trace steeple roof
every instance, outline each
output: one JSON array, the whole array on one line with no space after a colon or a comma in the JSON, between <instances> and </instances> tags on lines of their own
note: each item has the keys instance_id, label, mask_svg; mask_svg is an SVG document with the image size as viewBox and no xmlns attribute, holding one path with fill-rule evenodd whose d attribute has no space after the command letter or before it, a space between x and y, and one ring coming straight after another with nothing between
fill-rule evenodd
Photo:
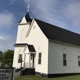
<instances>
[{"instance_id":1,"label":"steeple roof","mask_svg":"<svg viewBox=\"0 0 80 80\"><path fill-rule=\"evenodd\" d=\"M31 22L31 21L28 11L27 14L26 13L25 18L27 22Z\"/></svg>"},{"instance_id":2,"label":"steeple roof","mask_svg":"<svg viewBox=\"0 0 80 80\"><path fill-rule=\"evenodd\" d=\"M30 17L28 11L27 14L26 13L25 18L27 22L31 22L32 19ZM22 19L21 20L17 23L21 23Z\"/></svg>"}]
</instances>

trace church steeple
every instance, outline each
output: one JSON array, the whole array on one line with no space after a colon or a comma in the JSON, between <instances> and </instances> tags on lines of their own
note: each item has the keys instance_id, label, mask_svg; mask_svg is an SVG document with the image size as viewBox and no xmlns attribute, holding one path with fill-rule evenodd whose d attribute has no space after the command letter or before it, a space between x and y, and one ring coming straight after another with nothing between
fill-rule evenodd
<instances>
[{"instance_id":1,"label":"church steeple","mask_svg":"<svg viewBox=\"0 0 80 80\"><path fill-rule=\"evenodd\" d=\"M21 23L22 21L22 23L31 22L32 19L30 17L28 11L27 14L17 23ZM23 22L24 21L26 22Z\"/></svg>"},{"instance_id":2,"label":"church steeple","mask_svg":"<svg viewBox=\"0 0 80 80\"><path fill-rule=\"evenodd\" d=\"M27 10L27 14L25 16L27 22L31 22L31 20L29 14L30 5L28 3Z\"/></svg>"},{"instance_id":3,"label":"church steeple","mask_svg":"<svg viewBox=\"0 0 80 80\"><path fill-rule=\"evenodd\" d=\"M29 12L27 12L27 15L26 13L25 18L27 22L31 22L30 15L29 17Z\"/></svg>"},{"instance_id":4,"label":"church steeple","mask_svg":"<svg viewBox=\"0 0 80 80\"><path fill-rule=\"evenodd\" d=\"M32 19L30 18L29 13L30 5L28 3L27 10L27 14L20 20L21 21L17 23L21 23L22 21L22 23L31 22Z\"/></svg>"}]
</instances>

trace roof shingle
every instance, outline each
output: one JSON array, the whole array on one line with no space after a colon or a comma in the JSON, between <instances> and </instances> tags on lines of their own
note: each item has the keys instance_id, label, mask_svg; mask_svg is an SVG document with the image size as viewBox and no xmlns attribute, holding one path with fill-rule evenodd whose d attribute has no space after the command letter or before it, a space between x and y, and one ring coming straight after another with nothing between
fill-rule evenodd
<instances>
[{"instance_id":1,"label":"roof shingle","mask_svg":"<svg viewBox=\"0 0 80 80\"><path fill-rule=\"evenodd\" d=\"M51 40L61 41L62 42L71 44L75 45L80 46L80 35L78 34L65 29L63 29L54 25L49 24L45 22L41 21L37 19L35 19L37 23L47 38Z\"/></svg>"}]
</instances>

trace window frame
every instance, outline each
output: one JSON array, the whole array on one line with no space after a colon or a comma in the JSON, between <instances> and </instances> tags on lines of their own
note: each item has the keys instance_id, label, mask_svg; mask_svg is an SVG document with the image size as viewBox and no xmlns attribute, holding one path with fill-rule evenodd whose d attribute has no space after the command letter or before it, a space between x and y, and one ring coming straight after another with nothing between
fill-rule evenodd
<instances>
[{"instance_id":1,"label":"window frame","mask_svg":"<svg viewBox=\"0 0 80 80\"><path fill-rule=\"evenodd\" d=\"M63 66L68 66L68 61L67 56L66 52L67 53L66 49L64 47L63 52Z\"/></svg>"},{"instance_id":2,"label":"window frame","mask_svg":"<svg viewBox=\"0 0 80 80\"><path fill-rule=\"evenodd\" d=\"M78 61L78 67L80 67L80 51L78 51L78 57L77 55Z\"/></svg>"},{"instance_id":3,"label":"window frame","mask_svg":"<svg viewBox=\"0 0 80 80\"><path fill-rule=\"evenodd\" d=\"M63 66L67 66L67 59L66 54L63 54Z\"/></svg>"},{"instance_id":4,"label":"window frame","mask_svg":"<svg viewBox=\"0 0 80 80\"><path fill-rule=\"evenodd\" d=\"M18 63L21 63L22 61L22 54L19 54L18 57ZM20 58L20 56L21 56L21 57Z\"/></svg>"},{"instance_id":5,"label":"window frame","mask_svg":"<svg viewBox=\"0 0 80 80\"><path fill-rule=\"evenodd\" d=\"M41 51L38 56L38 64L41 64L42 55Z\"/></svg>"}]
</instances>

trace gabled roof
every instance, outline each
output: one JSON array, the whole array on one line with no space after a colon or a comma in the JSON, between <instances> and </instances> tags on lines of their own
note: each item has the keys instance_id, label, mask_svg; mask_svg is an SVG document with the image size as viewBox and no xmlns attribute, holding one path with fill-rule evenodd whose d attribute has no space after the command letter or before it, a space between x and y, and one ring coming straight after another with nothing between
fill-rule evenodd
<instances>
[{"instance_id":1,"label":"gabled roof","mask_svg":"<svg viewBox=\"0 0 80 80\"><path fill-rule=\"evenodd\" d=\"M30 45L26 43L18 43L13 45L16 47L17 46L23 47L21 46L26 46L26 44L30 52L36 52L36 51L33 45Z\"/></svg>"},{"instance_id":2,"label":"gabled roof","mask_svg":"<svg viewBox=\"0 0 80 80\"><path fill-rule=\"evenodd\" d=\"M63 29L54 25L49 24L45 22L41 21L37 19L35 19L40 28L48 39L53 40L59 41L62 42L71 44L80 46L80 35L76 33Z\"/></svg>"},{"instance_id":3,"label":"gabled roof","mask_svg":"<svg viewBox=\"0 0 80 80\"><path fill-rule=\"evenodd\" d=\"M36 52L34 46L32 45L27 45L30 52Z\"/></svg>"}]
</instances>

